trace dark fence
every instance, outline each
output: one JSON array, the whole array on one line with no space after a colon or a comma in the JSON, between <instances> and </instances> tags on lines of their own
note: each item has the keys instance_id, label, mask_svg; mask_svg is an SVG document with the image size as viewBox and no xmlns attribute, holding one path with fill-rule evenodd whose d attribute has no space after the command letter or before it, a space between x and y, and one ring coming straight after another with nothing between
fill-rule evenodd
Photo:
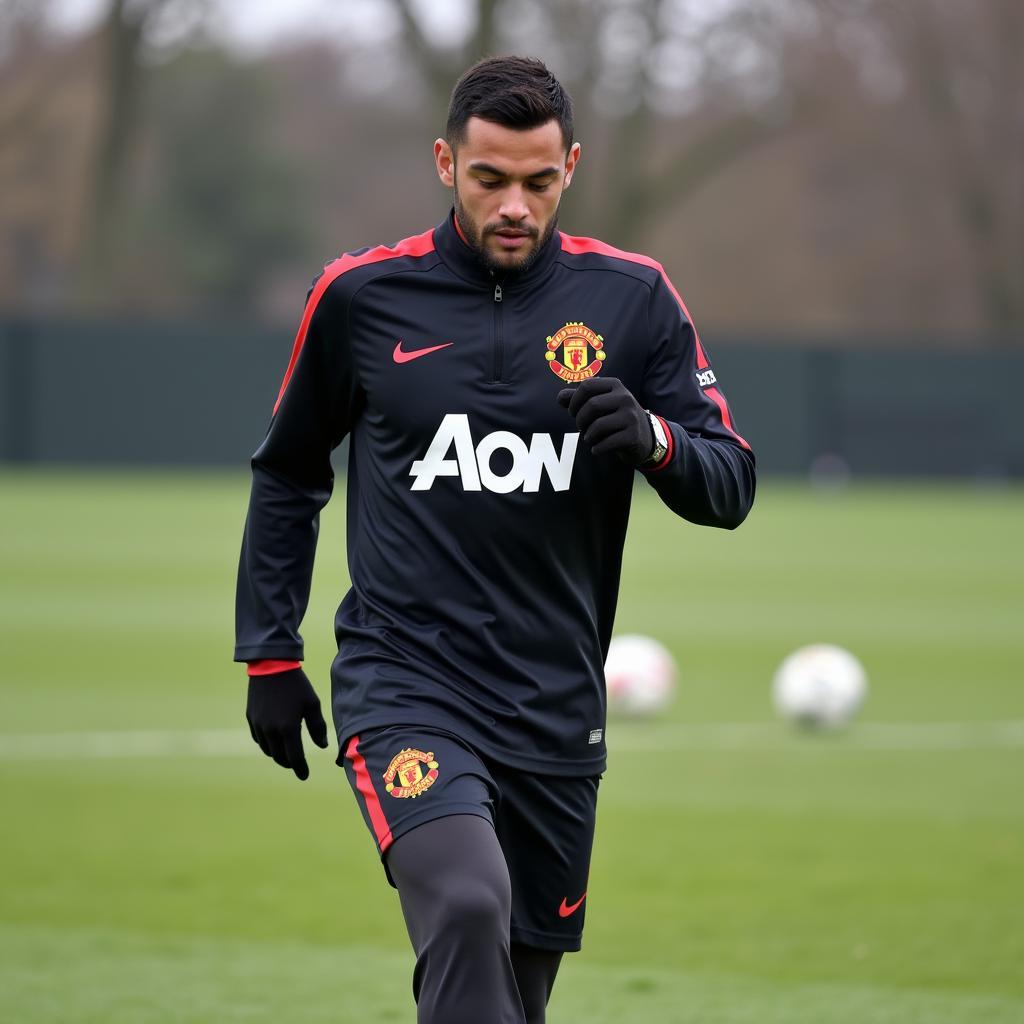
<instances>
[{"instance_id":1,"label":"dark fence","mask_svg":"<svg viewBox=\"0 0 1024 1024\"><path fill-rule=\"evenodd\" d=\"M0 460L9 463L59 463L145 465L244 465L264 432L291 345L289 330L236 325L68 322L0 321ZM753 443L762 471L801 475L813 467L871 475L951 475L990 478L1024 477L1024 352L989 348L955 351L892 347L859 348L854 340L841 347L814 348L710 335L713 365L734 410L739 430Z\"/></svg>"}]
</instances>

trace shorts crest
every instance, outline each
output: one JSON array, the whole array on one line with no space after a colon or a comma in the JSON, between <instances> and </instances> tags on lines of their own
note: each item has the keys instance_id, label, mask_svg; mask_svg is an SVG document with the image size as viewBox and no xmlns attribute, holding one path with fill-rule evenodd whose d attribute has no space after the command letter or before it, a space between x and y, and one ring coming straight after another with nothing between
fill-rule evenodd
<instances>
[{"instance_id":1,"label":"shorts crest","mask_svg":"<svg viewBox=\"0 0 1024 1024\"><path fill-rule=\"evenodd\" d=\"M387 769L382 776L386 784L386 791L394 798L416 798L432 786L439 774L439 766L432 752L425 752L415 748L405 748L393 757Z\"/></svg>"}]
</instances>

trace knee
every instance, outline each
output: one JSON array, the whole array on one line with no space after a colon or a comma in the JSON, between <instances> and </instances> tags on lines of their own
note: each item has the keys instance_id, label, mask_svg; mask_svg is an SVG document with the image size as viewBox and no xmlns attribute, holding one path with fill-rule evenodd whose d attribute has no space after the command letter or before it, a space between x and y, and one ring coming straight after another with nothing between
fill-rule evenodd
<instances>
[{"instance_id":1,"label":"knee","mask_svg":"<svg viewBox=\"0 0 1024 1024\"><path fill-rule=\"evenodd\" d=\"M463 936L472 941L491 935L508 937L511 900L511 893L508 879L461 879L455 885L447 887L440 909L440 919L438 923L442 929Z\"/></svg>"}]
</instances>

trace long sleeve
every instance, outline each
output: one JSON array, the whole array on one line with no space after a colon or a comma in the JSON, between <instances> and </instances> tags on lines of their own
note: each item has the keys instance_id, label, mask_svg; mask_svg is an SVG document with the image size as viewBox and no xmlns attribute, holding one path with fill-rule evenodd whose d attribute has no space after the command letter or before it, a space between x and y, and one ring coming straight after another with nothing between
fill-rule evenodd
<instances>
[{"instance_id":1,"label":"long sleeve","mask_svg":"<svg viewBox=\"0 0 1024 1024\"><path fill-rule=\"evenodd\" d=\"M267 659L302 659L304 650L299 628L308 603L320 514L334 488L330 453L349 432L361 400L347 337L347 306L329 273L317 280L308 299L267 435L252 459L252 487L243 536L236 592L236 661Z\"/></svg>"},{"instance_id":2,"label":"long sleeve","mask_svg":"<svg viewBox=\"0 0 1024 1024\"><path fill-rule=\"evenodd\" d=\"M732 529L742 522L752 506L755 492L755 459L748 443L736 432L729 407L681 299L663 273L652 292L649 319L652 346L645 373L643 393L637 396L643 405L663 420L670 447L662 462L644 474L667 506L680 516L696 524Z\"/></svg>"}]
</instances>

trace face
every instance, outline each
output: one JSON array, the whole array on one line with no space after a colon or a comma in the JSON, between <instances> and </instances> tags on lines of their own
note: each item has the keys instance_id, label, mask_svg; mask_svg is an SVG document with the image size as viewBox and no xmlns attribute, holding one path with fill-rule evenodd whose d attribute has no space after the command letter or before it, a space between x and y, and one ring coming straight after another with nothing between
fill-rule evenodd
<instances>
[{"instance_id":1,"label":"face","mask_svg":"<svg viewBox=\"0 0 1024 1024\"><path fill-rule=\"evenodd\" d=\"M438 139L433 146L437 170L443 184L453 188L456 217L465 238L487 268L498 274L521 272L527 268L554 231L562 192L568 187L581 152L578 142L566 153L559 125L554 119L538 127L519 131L473 117L467 123L466 137L454 154L446 140Z\"/></svg>"}]
</instances>

